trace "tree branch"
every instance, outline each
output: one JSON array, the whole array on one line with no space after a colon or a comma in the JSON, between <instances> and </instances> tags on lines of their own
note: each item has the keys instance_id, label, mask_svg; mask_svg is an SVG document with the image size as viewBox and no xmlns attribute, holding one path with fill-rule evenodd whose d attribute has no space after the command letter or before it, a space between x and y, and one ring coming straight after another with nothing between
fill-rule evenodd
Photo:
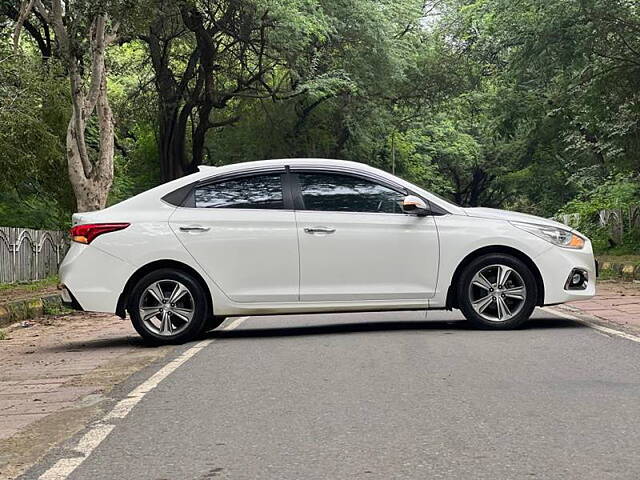
<instances>
[{"instance_id":1,"label":"tree branch","mask_svg":"<svg viewBox=\"0 0 640 480\"><path fill-rule=\"evenodd\" d=\"M28 4L26 0L21 3L20 9L16 23L14 29L13 35L14 49L17 50L19 46L20 35L23 25L25 21L29 16L31 12L34 5L34 0L28 0Z\"/></svg>"}]
</instances>

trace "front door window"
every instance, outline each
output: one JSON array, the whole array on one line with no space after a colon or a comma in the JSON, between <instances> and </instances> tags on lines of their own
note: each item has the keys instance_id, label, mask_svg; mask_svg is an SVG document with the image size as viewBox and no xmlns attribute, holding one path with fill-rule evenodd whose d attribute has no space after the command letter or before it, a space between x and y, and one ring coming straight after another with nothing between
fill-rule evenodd
<instances>
[{"instance_id":1,"label":"front door window","mask_svg":"<svg viewBox=\"0 0 640 480\"><path fill-rule=\"evenodd\" d=\"M304 210L317 211L381 213L393 213L402 214L402 202L404 194L388 187L363 178L349 175L330 173L299 173L298 175Z\"/></svg>"}]
</instances>

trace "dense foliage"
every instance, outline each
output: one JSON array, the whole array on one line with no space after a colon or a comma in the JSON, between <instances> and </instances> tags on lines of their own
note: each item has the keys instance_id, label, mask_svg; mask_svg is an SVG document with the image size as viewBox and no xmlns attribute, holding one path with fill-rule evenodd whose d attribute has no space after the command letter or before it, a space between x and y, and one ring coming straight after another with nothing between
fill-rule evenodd
<instances>
[{"instance_id":1,"label":"dense foliage","mask_svg":"<svg viewBox=\"0 0 640 480\"><path fill-rule=\"evenodd\" d=\"M640 4L633 0L431 0L143 0L134 4L142 14L107 6L111 25L120 24L119 40L107 49L108 93L115 120L115 175L109 202L115 202L194 169L200 163L217 165L256 159L299 156L343 158L363 162L388 170L466 205L512 208L548 217L559 213L582 213L583 228L597 236L593 220L600 209L639 203L640 127ZM14 0L0 1L0 224L51 228L63 226L76 205L66 174L65 135L70 112L67 72L56 53L56 37L37 16L27 21L19 48L14 49L12 35L22 4ZM87 126L88 146L97 145L97 125ZM636 241L631 237L624 242L633 249ZM598 248L611 247L603 239Z\"/></svg>"}]
</instances>

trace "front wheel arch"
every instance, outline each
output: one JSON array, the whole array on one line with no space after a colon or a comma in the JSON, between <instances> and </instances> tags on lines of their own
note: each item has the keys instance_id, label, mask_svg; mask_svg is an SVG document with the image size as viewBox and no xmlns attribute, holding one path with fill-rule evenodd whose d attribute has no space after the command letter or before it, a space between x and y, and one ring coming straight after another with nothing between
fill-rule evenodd
<instances>
[{"instance_id":1,"label":"front wheel arch","mask_svg":"<svg viewBox=\"0 0 640 480\"><path fill-rule=\"evenodd\" d=\"M208 303L208 310L213 316L213 309L211 292L203 277L193 268L181 262L173 260L159 260L147 264L141 267L133 273L125 285L122 292L119 297L116 308L116 314L124 319L126 316L126 307L128 303L129 296L133 288L138 282L142 278L149 273L158 269L167 268L184 272L193 276L201 286L205 292Z\"/></svg>"},{"instance_id":2,"label":"front wheel arch","mask_svg":"<svg viewBox=\"0 0 640 480\"><path fill-rule=\"evenodd\" d=\"M530 257L519 250L511 247L500 245L494 245L480 248L467 255L458 265L452 277L447 292L446 305L446 309L450 310L454 308L459 308L456 287L461 274L470 263L481 256L491 253L505 254L513 256L524 262L531 271L536 281L537 289L537 297L536 306L544 306L544 284L541 273L536 265Z\"/></svg>"}]
</instances>

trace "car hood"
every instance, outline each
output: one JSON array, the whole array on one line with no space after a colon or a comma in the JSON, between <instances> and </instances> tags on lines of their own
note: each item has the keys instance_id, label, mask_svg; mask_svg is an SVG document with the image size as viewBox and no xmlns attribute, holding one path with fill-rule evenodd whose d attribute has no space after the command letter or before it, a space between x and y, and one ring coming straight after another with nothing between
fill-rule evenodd
<instances>
[{"instance_id":1,"label":"car hood","mask_svg":"<svg viewBox=\"0 0 640 480\"><path fill-rule=\"evenodd\" d=\"M521 222L558 227L571 230L568 226L556 221L533 215L510 211L498 209L479 207L475 207L471 208L465 208L463 209L467 216L491 219L496 219L508 221Z\"/></svg>"}]
</instances>

